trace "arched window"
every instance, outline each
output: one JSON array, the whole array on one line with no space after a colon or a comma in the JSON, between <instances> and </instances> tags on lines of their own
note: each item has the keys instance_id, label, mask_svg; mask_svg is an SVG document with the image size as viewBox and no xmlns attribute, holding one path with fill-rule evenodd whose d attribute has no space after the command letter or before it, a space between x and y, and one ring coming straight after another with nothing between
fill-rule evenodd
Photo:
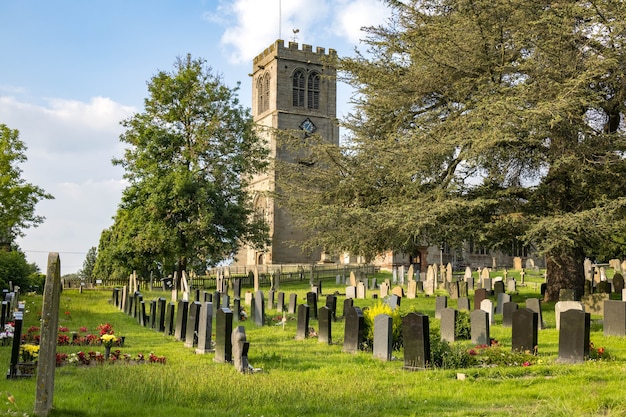
<instances>
[{"instance_id":1,"label":"arched window","mask_svg":"<svg viewBox=\"0 0 626 417\"><path fill-rule=\"evenodd\" d=\"M265 111L269 110L270 104L270 75L266 73L264 81L264 89L263 93L264 95L264 111Z\"/></svg>"},{"instance_id":2,"label":"arched window","mask_svg":"<svg viewBox=\"0 0 626 417\"><path fill-rule=\"evenodd\" d=\"M320 75L314 72L309 75L307 83L307 108L312 109L319 109L320 82Z\"/></svg>"},{"instance_id":3,"label":"arched window","mask_svg":"<svg viewBox=\"0 0 626 417\"><path fill-rule=\"evenodd\" d=\"M264 89L263 82L263 76L260 76L257 80L257 86L256 84L257 92L257 113L261 114L264 110L264 94L263 87Z\"/></svg>"},{"instance_id":4,"label":"arched window","mask_svg":"<svg viewBox=\"0 0 626 417\"><path fill-rule=\"evenodd\" d=\"M293 106L298 107L305 107L305 76L303 70L297 70L293 76Z\"/></svg>"}]
</instances>

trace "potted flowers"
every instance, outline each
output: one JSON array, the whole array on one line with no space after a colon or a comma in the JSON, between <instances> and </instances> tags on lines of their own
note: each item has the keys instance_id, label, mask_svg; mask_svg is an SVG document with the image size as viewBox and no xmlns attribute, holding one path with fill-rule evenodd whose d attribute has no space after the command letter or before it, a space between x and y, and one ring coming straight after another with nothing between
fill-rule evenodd
<instances>
[{"instance_id":1,"label":"potted flowers","mask_svg":"<svg viewBox=\"0 0 626 417\"><path fill-rule=\"evenodd\" d=\"M108 334L104 334L100 337L102 344L105 348L105 352L104 359L107 360L109 359L111 348L118 340L118 339L114 334L110 334L106 333Z\"/></svg>"}]
</instances>

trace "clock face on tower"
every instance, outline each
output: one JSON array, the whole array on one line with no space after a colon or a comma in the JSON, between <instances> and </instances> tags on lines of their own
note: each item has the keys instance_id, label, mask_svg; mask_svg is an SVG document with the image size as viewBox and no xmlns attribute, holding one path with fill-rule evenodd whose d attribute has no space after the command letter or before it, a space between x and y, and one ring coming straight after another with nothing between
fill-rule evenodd
<instances>
[{"instance_id":1,"label":"clock face on tower","mask_svg":"<svg viewBox=\"0 0 626 417\"><path fill-rule=\"evenodd\" d=\"M306 132L310 134L314 133L317 129L313 122L308 118L306 118L300 125L299 127Z\"/></svg>"}]
</instances>

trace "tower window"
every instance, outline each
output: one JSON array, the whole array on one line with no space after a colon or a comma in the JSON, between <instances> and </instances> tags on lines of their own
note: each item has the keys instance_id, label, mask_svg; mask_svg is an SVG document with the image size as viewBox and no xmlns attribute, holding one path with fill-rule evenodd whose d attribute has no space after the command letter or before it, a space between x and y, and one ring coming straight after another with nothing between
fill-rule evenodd
<instances>
[{"instance_id":1,"label":"tower window","mask_svg":"<svg viewBox=\"0 0 626 417\"><path fill-rule=\"evenodd\" d=\"M297 70L293 76L293 106L298 107L305 107L305 76L303 70Z\"/></svg>"},{"instance_id":2,"label":"tower window","mask_svg":"<svg viewBox=\"0 0 626 417\"><path fill-rule=\"evenodd\" d=\"M264 110L264 105L263 76L262 76L257 79L257 111L260 115Z\"/></svg>"},{"instance_id":3,"label":"tower window","mask_svg":"<svg viewBox=\"0 0 626 417\"><path fill-rule=\"evenodd\" d=\"M270 80L269 74L266 74L259 77L257 81L257 105L258 109L257 111L259 114L269 109Z\"/></svg>"},{"instance_id":4,"label":"tower window","mask_svg":"<svg viewBox=\"0 0 626 417\"><path fill-rule=\"evenodd\" d=\"M313 73L309 75L307 85L307 108L312 109L319 109L320 80L320 75L317 73Z\"/></svg>"},{"instance_id":5,"label":"tower window","mask_svg":"<svg viewBox=\"0 0 626 417\"><path fill-rule=\"evenodd\" d=\"M270 98L270 75L266 73L264 83L264 92L263 90L264 98L264 111L269 110L270 104L269 106Z\"/></svg>"}]
</instances>

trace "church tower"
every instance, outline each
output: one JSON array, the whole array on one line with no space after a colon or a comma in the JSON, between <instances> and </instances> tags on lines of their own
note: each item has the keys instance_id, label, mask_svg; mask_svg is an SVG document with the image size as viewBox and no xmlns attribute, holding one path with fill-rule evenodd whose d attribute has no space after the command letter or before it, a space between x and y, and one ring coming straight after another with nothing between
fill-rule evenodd
<instances>
[{"instance_id":1,"label":"church tower","mask_svg":"<svg viewBox=\"0 0 626 417\"><path fill-rule=\"evenodd\" d=\"M339 129L336 114L336 69L328 64L336 57L336 51L330 48L327 54L324 48L317 47L314 52L310 45L303 44L300 48L297 42L290 42L285 46L283 40L277 40L253 60L252 76L252 113L255 121L258 125L274 129L289 130L301 130L303 134L318 134L331 143L339 144ZM321 252L304 253L299 247L292 247L290 242L303 240L304 234L292 226L288 213L275 205L273 199L267 196L267 191L275 191L276 173L270 169L265 175L255 177L251 183L253 191L253 202L256 213L264 217L269 226L271 245L264 253L250 248L243 248L240 252L236 263L249 265L318 262L321 256ZM272 159L283 157L277 148L276 140L268 128L267 139Z\"/></svg>"}]
</instances>

